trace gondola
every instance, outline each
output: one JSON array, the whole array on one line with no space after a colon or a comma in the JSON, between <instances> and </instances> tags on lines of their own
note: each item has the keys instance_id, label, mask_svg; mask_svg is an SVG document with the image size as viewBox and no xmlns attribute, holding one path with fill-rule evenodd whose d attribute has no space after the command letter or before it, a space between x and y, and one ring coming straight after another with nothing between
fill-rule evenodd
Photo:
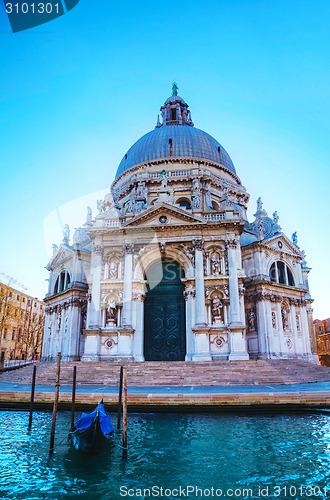
<instances>
[{"instance_id":1,"label":"gondola","mask_svg":"<svg viewBox=\"0 0 330 500\"><path fill-rule=\"evenodd\" d=\"M114 431L110 417L104 409L103 401L96 407L94 411L90 413L83 413L69 433L69 439L76 450L81 453L88 454L96 454L103 450L105 446L109 443L113 437Z\"/></svg>"}]
</instances>

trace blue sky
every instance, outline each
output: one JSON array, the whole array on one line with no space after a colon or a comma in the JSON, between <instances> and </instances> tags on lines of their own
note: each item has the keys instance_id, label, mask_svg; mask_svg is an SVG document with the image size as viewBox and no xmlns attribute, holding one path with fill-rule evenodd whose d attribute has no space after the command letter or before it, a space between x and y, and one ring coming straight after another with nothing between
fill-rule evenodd
<instances>
[{"instance_id":1,"label":"blue sky","mask_svg":"<svg viewBox=\"0 0 330 500\"><path fill-rule=\"evenodd\" d=\"M88 197L73 203L76 218L70 223L84 222L86 200L93 205L93 193L109 188L119 163L126 151L139 137L153 128L161 105L170 94L173 80L178 82L180 95L188 102L196 126L208 132L221 142L232 158L239 176L250 194L249 217L254 213L256 200L261 195L266 209L270 215L277 209L283 230L290 237L293 231L298 231L299 245L306 251L308 264L312 267L310 283L316 318L330 317L328 249L330 245L329 225L330 145L329 140L330 94L329 90L330 58L329 1L232 1L121 2L81 0L72 11L48 24L12 35L4 7L0 2L0 110L1 228L0 269L26 285L29 293L41 298L46 290L47 272L43 269L48 260L51 212L81 197ZM45 221L48 235L46 248L44 231ZM58 242L58 234L54 225L54 242ZM70 219L69 209L60 212Z\"/></svg>"}]
</instances>

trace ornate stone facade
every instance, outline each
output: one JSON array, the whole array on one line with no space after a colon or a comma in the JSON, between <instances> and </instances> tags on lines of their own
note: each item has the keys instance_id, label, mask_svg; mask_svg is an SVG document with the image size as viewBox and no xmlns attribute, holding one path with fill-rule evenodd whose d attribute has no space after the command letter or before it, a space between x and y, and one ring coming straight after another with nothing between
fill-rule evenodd
<instances>
[{"instance_id":1,"label":"ornate stone facade","mask_svg":"<svg viewBox=\"0 0 330 500\"><path fill-rule=\"evenodd\" d=\"M162 123L158 120L155 130L140 139L124 156L109 194L97 204L99 213L93 218L89 208L86 222L71 247L69 243L69 232L67 227L62 244L55 252L48 266L50 276L44 350L43 356L55 356L60 349L66 359L102 360L129 359L134 361L183 359L194 360L268 358L300 358L312 360L308 314L311 302L308 287L308 268L295 234L292 242L281 232L276 211L270 219L259 197L254 222L247 221L248 194L237 175L229 155L217 141L194 126L188 106L175 92L161 108ZM58 287L58 277L63 273L69 274L63 286Z\"/></svg>"}]
</instances>

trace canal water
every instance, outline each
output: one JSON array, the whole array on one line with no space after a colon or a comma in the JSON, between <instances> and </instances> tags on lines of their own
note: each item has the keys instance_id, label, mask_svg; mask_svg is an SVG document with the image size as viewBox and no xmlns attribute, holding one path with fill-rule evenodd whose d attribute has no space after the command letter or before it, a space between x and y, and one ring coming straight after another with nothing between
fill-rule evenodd
<instances>
[{"instance_id":1,"label":"canal water","mask_svg":"<svg viewBox=\"0 0 330 500\"><path fill-rule=\"evenodd\" d=\"M55 444L55 453L50 459L48 455L51 421L51 412L35 412L32 431L27 431L28 412L0 411L0 499L63 499L78 498L82 500L133 498L259 498L301 499L330 498L330 416L321 414L242 415L222 414L129 414L128 433L128 459L123 461L121 448L116 442L103 453L95 457L78 455L70 446L65 438L70 424L70 415L67 411L58 414ZM121 438L118 434L115 439L119 443Z\"/></svg>"}]
</instances>

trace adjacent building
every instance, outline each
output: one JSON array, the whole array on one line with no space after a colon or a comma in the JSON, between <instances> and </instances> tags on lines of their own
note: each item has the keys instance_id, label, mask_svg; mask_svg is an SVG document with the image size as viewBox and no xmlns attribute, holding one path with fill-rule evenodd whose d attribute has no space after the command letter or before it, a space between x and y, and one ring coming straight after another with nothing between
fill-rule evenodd
<instances>
[{"instance_id":1,"label":"adjacent building","mask_svg":"<svg viewBox=\"0 0 330 500\"><path fill-rule=\"evenodd\" d=\"M43 357L54 357L60 350L64 359L153 361L197 360L232 360L298 358L314 361L316 352L313 332L312 303L308 283L308 268L304 252L299 248L296 232L290 240L282 231L276 211L269 217L259 197L253 221L247 219L248 194L228 153L216 139L194 126L188 105L178 94L174 84L172 94L163 105L155 129L140 138L124 155L108 195L98 202L98 213L94 218L89 207L85 225L75 230L71 243L69 226L65 227L61 246L54 245L54 253L47 267L50 273L49 290L45 300L47 305Z\"/></svg>"},{"instance_id":2,"label":"adjacent building","mask_svg":"<svg viewBox=\"0 0 330 500\"><path fill-rule=\"evenodd\" d=\"M44 302L30 296L5 284L0 283L0 360L2 364L4 360L25 359L40 359L44 329L45 306Z\"/></svg>"},{"instance_id":3,"label":"adjacent building","mask_svg":"<svg viewBox=\"0 0 330 500\"><path fill-rule=\"evenodd\" d=\"M321 364L325 366L330 366L330 318L323 320L314 320L314 329L316 341L317 349L317 353Z\"/></svg>"}]
</instances>

